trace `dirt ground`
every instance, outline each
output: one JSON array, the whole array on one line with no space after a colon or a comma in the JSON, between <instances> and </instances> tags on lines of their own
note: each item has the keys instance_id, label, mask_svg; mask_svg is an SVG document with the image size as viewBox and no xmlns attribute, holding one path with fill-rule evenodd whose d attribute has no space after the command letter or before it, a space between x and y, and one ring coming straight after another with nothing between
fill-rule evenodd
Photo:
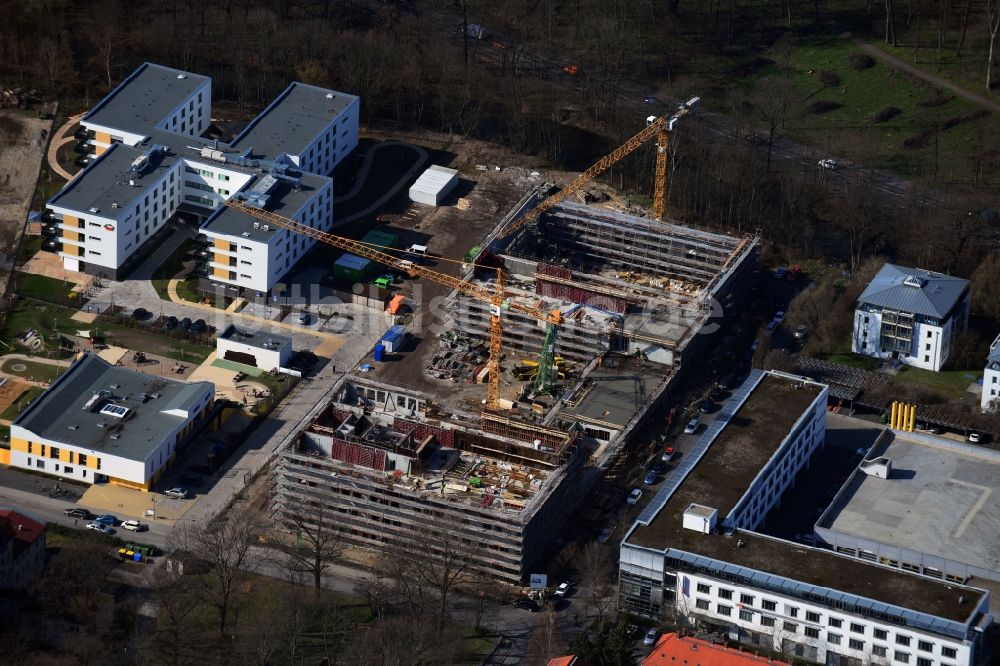
<instances>
[{"instance_id":1,"label":"dirt ground","mask_svg":"<svg viewBox=\"0 0 1000 666\"><path fill-rule=\"evenodd\" d=\"M11 255L19 240L24 228L52 121L38 119L17 110L0 111L0 267L0 294L4 291L13 259Z\"/></svg>"},{"instance_id":2,"label":"dirt ground","mask_svg":"<svg viewBox=\"0 0 1000 666\"><path fill-rule=\"evenodd\" d=\"M4 411L12 404L26 391L31 388L31 385L14 379L8 379L0 388L0 412Z\"/></svg>"}]
</instances>

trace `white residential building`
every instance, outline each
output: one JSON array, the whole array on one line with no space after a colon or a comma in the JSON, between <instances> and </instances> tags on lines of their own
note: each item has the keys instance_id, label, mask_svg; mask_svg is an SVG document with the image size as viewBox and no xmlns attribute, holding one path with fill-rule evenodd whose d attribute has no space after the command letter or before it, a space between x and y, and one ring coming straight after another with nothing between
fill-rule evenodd
<instances>
[{"instance_id":1,"label":"white residential building","mask_svg":"<svg viewBox=\"0 0 1000 666\"><path fill-rule=\"evenodd\" d=\"M981 407L984 412L988 411L991 407L1000 407L1000 335L991 344L984 372L981 400ZM992 405L995 401L997 401L997 405Z\"/></svg>"},{"instance_id":2,"label":"white residential building","mask_svg":"<svg viewBox=\"0 0 1000 666\"><path fill-rule=\"evenodd\" d=\"M93 133L96 159L49 201L48 207L56 216L64 268L113 279L120 279L157 244L156 235L178 211L194 215L203 221L203 233L214 249L208 273L212 281L256 292L269 292L316 241L281 230L263 230L252 217L225 207L225 200L238 195L287 217L327 231L333 227L332 181L326 175L358 144L358 97L294 82L230 144L200 138L208 128L211 104L211 79L146 62L120 84L86 115L81 124Z\"/></svg>"},{"instance_id":3,"label":"white residential building","mask_svg":"<svg viewBox=\"0 0 1000 666\"><path fill-rule=\"evenodd\" d=\"M189 436L210 413L214 397L214 386L208 382L182 382L114 366L94 354L84 354L17 417L11 426L9 466L86 483L107 482L147 491L175 458L178 448L185 445Z\"/></svg>"},{"instance_id":4,"label":"white residential building","mask_svg":"<svg viewBox=\"0 0 1000 666\"><path fill-rule=\"evenodd\" d=\"M876 357L884 360L898 359L901 363L938 372L947 360L951 346L967 326L970 308L969 284L966 280L924 270L885 264L861 295L855 313L851 348L854 353Z\"/></svg>"},{"instance_id":5,"label":"white residential building","mask_svg":"<svg viewBox=\"0 0 1000 666\"><path fill-rule=\"evenodd\" d=\"M703 630L721 632L733 640L770 650L791 658L823 664L945 666L985 663L984 632L990 625L989 592L957 583L928 577L757 533L767 514L824 443L828 387L784 373L755 371L722 407L719 415L667 478L620 543L620 610L657 619L666 615Z\"/></svg>"},{"instance_id":6,"label":"white residential building","mask_svg":"<svg viewBox=\"0 0 1000 666\"><path fill-rule=\"evenodd\" d=\"M235 325L230 325L217 339L217 358L236 362L270 371L287 367L292 354L292 343L291 338L267 332L255 332L237 328Z\"/></svg>"}]
</instances>

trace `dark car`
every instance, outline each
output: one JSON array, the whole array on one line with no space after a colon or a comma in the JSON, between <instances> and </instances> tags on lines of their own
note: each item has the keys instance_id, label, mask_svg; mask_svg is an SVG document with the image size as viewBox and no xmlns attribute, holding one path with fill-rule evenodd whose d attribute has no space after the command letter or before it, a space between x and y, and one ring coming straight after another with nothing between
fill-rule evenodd
<instances>
[{"instance_id":1,"label":"dark car","mask_svg":"<svg viewBox=\"0 0 1000 666\"><path fill-rule=\"evenodd\" d=\"M93 522L103 525L111 527L118 525L120 521L113 515L109 514L105 514L94 518Z\"/></svg>"},{"instance_id":2,"label":"dark car","mask_svg":"<svg viewBox=\"0 0 1000 666\"><path fill-rule=\"evenodd\" d=\"M164 330L172 330L177 328L178 324L178 319L174 316L168 316L164 321L163 326Z\"/></svg>"},{"instance_id":3,"label":"dark car","mask_svg":"<svg viewBox=\"0 0 1000 666\"><path fill-rule=\"evenodd\" d=\"M200 334L206 332L208 327L206 322L202 319L198 319L191 323L190 332L196 334Z\"/></svg>"},{"instance_id":4,"label":"dark car","mask_svg":"<svg viewBox=\"0 0 1000 666\"><path fill-rule=\"evenodd\" d=\"M709 395L709 399L716 402L720 402L724 399L726 395L726 391L720 387L716 387Z\"/></svg>"},{"instance_id":5,"label":"dark car","mask_svg":"<svg viewBox=\"0 0 1000 666\"><path fill-rule=\"evenodd\" d=\"M186 316L185 318L181 319L178 326L181 330L188 331L192 328L192 320Z\"/></svg>"},{"instance_id":6,"label":"dark car","mask_svg":"<svg viewBox=\"0 0 1000 666\"><path fill-rule=\"evenodd\" d=\"M149 313L146 309L140 307L135 309L132 313L131 317L136 320L140 320L144 319L148 317Z\"/></svg>"},{"instance_id":7,"label":"dark car","mask_svg":"<svg viewBox=\"0 0 1000 666\"><path fill-rule=\"evenodd\" d=\"M514 600L513 605L514 607L530 611L531 612L538 612L540 609L538 605L534 600L525 598Z\"/></svg>"},{"instance_id":8,"label":"dark car","mask_svg":"<svg viewBox=\"0 0 1000 666\"><path fill-rule=\"evenodd\" d=\"M711 412L714 409L715 405L711 400L706 399L701 402L699 406L699 411L706 414Z\"/></svg>"},{"instance_id":9,"label":"dark car","mask_svg":"<svg viewBox=\"0 0 1000 666\"><path fill-rule=\"evenodd\" d=\"M90 519L92 516L91 512L83 508L79 507L72 507L64 510L64 515L68 517L76 518L81 519Z\"/></svg>"}]
</instances>

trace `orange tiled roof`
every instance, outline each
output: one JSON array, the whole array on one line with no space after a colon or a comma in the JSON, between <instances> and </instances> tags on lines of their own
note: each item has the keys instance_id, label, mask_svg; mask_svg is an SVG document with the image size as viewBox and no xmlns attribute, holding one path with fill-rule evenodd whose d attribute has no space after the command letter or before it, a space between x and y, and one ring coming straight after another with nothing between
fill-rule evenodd
<instances>
[{"instance_id":1,"label":"orange tiled roof","mask_svg":"<svg viewBox=\"0 0 1000 666\"><path fill-rule=\"evenodd\" d=\"M704 640L691 637L681 637L674 633L662 635L650 654L643 661L641 666L759 666L763 665L778 666L787 666L786 662L759 656L751 653L715 644Z\"/></svg>"}]
</instances>

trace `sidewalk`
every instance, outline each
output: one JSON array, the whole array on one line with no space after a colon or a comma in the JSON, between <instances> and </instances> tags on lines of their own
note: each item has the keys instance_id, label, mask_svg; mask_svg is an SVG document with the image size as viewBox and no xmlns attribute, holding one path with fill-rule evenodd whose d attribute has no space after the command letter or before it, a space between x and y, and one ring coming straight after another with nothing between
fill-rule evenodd
<instances>
[{"instance_id":1,"label":"sidewalk","mask_svg":"<svg viewBox=\"0 0 1000 666\"><path fill-rule=\"evenodd\" d=\"M68 181L72 180L76 176L67 171L59 164L57 156L60 147L73 141L75 137L66 135L73 126L79 123L84 115L82 113L68 119L68 120L57 132L50 142L47 153L47 160L50 167L55 173Z\"/></svg>"}]
</instances>

